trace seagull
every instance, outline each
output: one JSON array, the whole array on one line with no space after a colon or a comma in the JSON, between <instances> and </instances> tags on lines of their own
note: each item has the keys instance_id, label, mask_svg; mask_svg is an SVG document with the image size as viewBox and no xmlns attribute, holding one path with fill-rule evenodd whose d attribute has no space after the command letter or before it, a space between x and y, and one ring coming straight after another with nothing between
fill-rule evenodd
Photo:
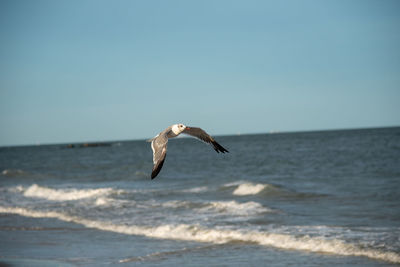
<instances>
[{"instance_id":1,"label":"seagull","mask_svg":"<svg viewBox=\"0 0 400 267\"><path fill-rule=\"evenodd\" d=\"M223 147L218 143L208 134L203 130L201 128L185 126L186 125L179 123L181 124L175 124L170 126L160 133L153 138L148 140L151 144L151 147L153 151L153 162L154 164L151 175L151 179L154 179L159 173L164 163L166 155L168 139L176 137L182 133L190 135L195 137L206 143L212 145L214 149L217 153L221 152L224 153L229 151Z\"/></svg>"}]
</instances>

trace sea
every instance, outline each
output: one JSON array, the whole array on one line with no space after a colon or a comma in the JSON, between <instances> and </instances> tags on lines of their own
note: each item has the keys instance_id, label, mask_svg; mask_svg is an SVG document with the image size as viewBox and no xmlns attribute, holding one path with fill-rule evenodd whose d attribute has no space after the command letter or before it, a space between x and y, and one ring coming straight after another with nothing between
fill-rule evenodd
<instances>
[{"instance_id":1,"label":"sea","mask_svg":"<svg viewBox=\"0 0 400 267\"><path fill-rule=\"evenodd\" d=\"M152 151L149 143L144 140L113 142L103 145L50 145L7 147L0 147L0 266L281 266L400 266L400 127L388 128L218 136L214 138L231 153L216 153L212 147L193 138L177 138L169 140L167 157L162 170L154 180L149 179L152 168Z\"/></svg>"}]
</instances>

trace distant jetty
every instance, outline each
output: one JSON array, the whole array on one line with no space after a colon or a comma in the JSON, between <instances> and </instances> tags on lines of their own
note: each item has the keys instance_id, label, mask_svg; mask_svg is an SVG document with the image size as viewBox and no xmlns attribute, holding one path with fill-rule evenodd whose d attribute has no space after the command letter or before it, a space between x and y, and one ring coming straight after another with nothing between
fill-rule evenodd
<instances>
[{"instance_id":1,"label":"distant jetty","mask_svg":"<svg viewBox=\"0 0 400 267\"><path fill-rule=\"evenodd\" d=\"M68 148L83 148L100 147L107 147L113 145L110 143L106 143L103 142L99 143L90 143L74 144L69 144L65 147Z\"/></svg>"}]
</instances>

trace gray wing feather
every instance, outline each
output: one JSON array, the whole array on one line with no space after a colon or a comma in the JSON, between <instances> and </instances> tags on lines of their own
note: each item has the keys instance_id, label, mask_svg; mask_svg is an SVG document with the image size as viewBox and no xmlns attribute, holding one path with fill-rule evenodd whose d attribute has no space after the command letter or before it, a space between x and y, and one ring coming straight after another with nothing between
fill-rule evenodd
<instances>
[{"instance_id":1,"label":"gray wing feather","mask_svg":"<svg viewBox=\"0 0 400 267\"><path fill-rule=\"evenodd\" d=\"M157 136L152 140L151 145L153 152L153 163L154 163L152 172L151 177L151 179L153 179L157 176L161 169L165 160L167 149L168 138L166 134L161 134Z\"/></svg>"},{"instance_id":2,"label":"gray wing feather","mask_svg":"<svg viewBox=\"0 0 400 267\"><path fill-rule=\"evenodd\" d=\"M218 143L208 134L203 130L201 128L193 127L188 126L183 132L184 133L195 137L203 141L204 142L209 144L213 146L214 150L219 153L220 152L224 153L227 152L229 153L229 151L223 147Z\"/></svg>"}]
</instances>

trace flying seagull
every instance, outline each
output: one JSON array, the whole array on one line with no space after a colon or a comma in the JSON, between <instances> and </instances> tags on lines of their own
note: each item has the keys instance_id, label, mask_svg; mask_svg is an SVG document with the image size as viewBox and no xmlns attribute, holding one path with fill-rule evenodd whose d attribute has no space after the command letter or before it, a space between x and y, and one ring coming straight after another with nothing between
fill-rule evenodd
<instances>
[{"instance_id":1,"label":"flying seagull","mask_svg":"<svg viewBox=\"0 0 400 267\"><path fill-rule=\"evenodd\" d=\"M172 138L176 137L182 133L190 135L195 137L213 146L214 150L218 153L220 152L224 153L229 151L216 142L210 135L200 128L186 126L182 124L175 124L170 126L160 133L153 138L147 141L151 142L151 146L153 151L153 161L154 165L152 170L151 179L154 179L159 173L164 163L166 155L167 149L168 138Z\"/></svg>"}]
</instances>

